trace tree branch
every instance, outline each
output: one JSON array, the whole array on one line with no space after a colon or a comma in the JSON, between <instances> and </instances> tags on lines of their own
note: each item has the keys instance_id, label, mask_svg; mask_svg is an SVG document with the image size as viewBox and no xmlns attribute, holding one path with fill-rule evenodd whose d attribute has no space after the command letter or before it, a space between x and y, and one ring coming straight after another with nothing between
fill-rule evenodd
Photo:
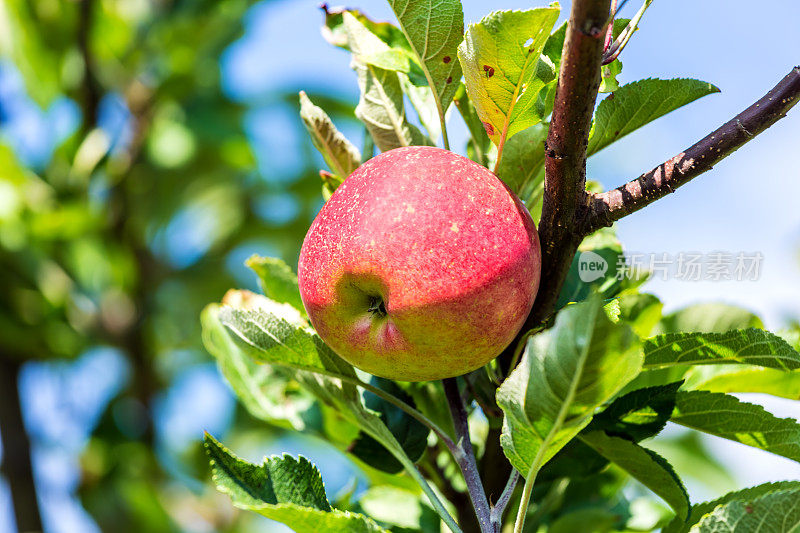
<instances>
[{"instance_id":1,"label":"tree branch","mask_svg":"<svg viewBox=\"0 0 800 533\"><path fill-rule=\"evenodd\" d=\"M490 518L490 507L480 477L472 444L470 440L467 413L463 401L459 392L456 378L448 378L443 380L443 385L454 424L457 437L457 449L453 451L453 455L461 470L467 486L469 495L483 533L495 533Z\"/></svg>"},{"instance_id":2,"label":"tree branch","mask_svg":"<svg viewBox=\"0 0 800 533\"><path fill-rule=\"evenodd\" d=\"M76 34L77 46L84 64L83 81L81 87L82 94L81 103L83 115L83 130L88 132L97 124L99 104L102 94L102 89L95 74L94 65L94 58L91 48L91 34L94 21L94 0L82 0L80 3Z\"/></svg>"},{"instance_id":3,"label":"tree branch","mask_svg":"<svg viewBox=\"0 0 800 533\"><path fill-rule=\"evenodd\" d=\"M757 102L689 148L634 180L616 189L590 196L591 210L581 232L585 235L624 217L667 195L694 178L705 172L786 115L789 110L800 101L800 67L794 67L779 83Z\"/></svg>"},{"instance_id":4,"label":"tree branch","mask_svg":"<svg viewBox=\"0 0 800 533\"><path fill-rule=\"evenodd\" d=\"M19 373L22 363L14 354L4 354L0 355L0 389L3 393L3 398L0 402L0 437L3 449L2 471L9 484L16 523L16 528L19 532L42 531L42 526L31 457L31 444L24 423L18 385Z\"/></svg>"},{"instance_id":5,"label":"tree branch","mask_svg":"<svg viewBox=\"0 0 800 533\"><path fill-rule=\"evenodd\" d=\"M595 103L601 78L601 64L607 25L610 19L610 0L574 0L565 38L551 124L545 146L545 174L543 208L539 231L542 247L542 276L536 301L533 309L522 329L523 333L541 323L551 314L575 252L583 236L576 232L574 223L586 206L585 178L586 172L586 151Z\"/></svg>"}]
</instances>

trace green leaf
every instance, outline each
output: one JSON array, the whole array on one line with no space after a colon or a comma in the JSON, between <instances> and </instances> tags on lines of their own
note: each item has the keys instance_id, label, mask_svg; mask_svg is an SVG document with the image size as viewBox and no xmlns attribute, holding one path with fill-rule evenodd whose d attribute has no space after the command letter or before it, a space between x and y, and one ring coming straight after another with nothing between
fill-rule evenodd
<instances>
[{"instance_id":1,"label":"green leaf","mask_svg":"<svg viewBox=\"0 0 800 533\"><path fill-rule=\"evenodd\" d=\"M624 438L611 436L602 431L594 431L581 434L581 440L590 446L601 455L621 468L667 502L679 517L688 517L690 503L688 495L682 482L668 462L656 453Z\"/></svg>"},{"instance_id":2,"label":"green leaf","mask_svg":"<svg viewBox=\"0 0 800 533\"><path fill-rule=\"evenodd\" d=\"M557 29L552 32L543 49L543 54L547 56L556 68L556 72L558 72L560 65L564 42L566 37L566 30L569 22L565 20Z\"/></svg>"},{"instance_id":3,"label":"green leaf","mask_svg":"<svg viewBox=\"0 0 800 533\"><path fill-rule=\"evenodd\" d=\"M464 42L459 46L458 53L464 72L467 91L491 140L498 145L515 134L541 121L544 117L544 100L539 96L546 84L554 79L555 73L552 63L546 56L542 56L542 51L560 11L559 5L555 4L550 7L519 11L495 11L483 18L479 23L470 25L465 33Z\"/></svg>"},{"instance_id":4,"label":"green leaf","mask_svg":"<svg viewBox=\"0 0 800 533\"><path fill-rule=\"evenodd\" d=\"M363 59L378 53L389 52L390 48L347 11L343 15L344 26L353 57L352 66L358 75L361 97L355 111L356 116L364 123L380 150L384 151L403 146L431 144L415 126L407 122L404 106L402 86L397 73L368 63Z\"/></svg>"},{"instance_id":5,"label":"green leaf","mask_svg":"<svg viewBox=\"0 0 800 533\"><path fill-rule=\"evenodd\" d=\"M622 73L622 62L618 59L608 64L601 67L601 83L598 92L601 93L608 93L616 91L620 89L620 85L616 78Z\"/></svg>"},{"instance_id":6,"label":"green leaf","mask_svg":"<svg viewBox=\"0 0 800 533\"><path fill-rule=\"evenodd\" d=\"M214 481L219 491L229 495L235 507L256 512L264 516L283 523L297 531L340 531L348 533L385 532L374 521L363 515L333 509L327 499L319 470L301 455L297 460L288 454L266 458L262 465L254 465L235 456L207 433L204 440L206 452L211 462Z\"/></svg>"},{"instance_id":7,"label":"green leaf","mask_svg":"<svg viewBox=\"0 0 800 533\"><path fill-rule=\"evenodd\" d=\"M703 366L690 369L686 376L686 384L683 389L692 390L704 390L712 392L731 393L761 393L794 400L800 400L800 372L786 372L770 368L754 367L747 365L720 365L716 366Z\"/></svg>"},{"instance_id":8,"label":"green leaf","mask_svg":"<svg viewBox=\"0 0 800 533\"><path fill-rule=\"evenodd\" d=\"M254 254L246 260L245 264L257 274L263 292L270 299L280 303L287 303L304 314L304 307L300 296L297 278L291 268L281 259L261 256Z\"/></svg>"},{"instance_id":9,"label":"green leaf","mask_svg":"<svg viewBox=\"0 0 800 533\"><path fill-rule=\"evenodd\" d=\"M719 92L718 88L706 82L690 79L673 79L669 80L645 79L622 86L599 103L595 115L594 123L587 150L588 155L595 153L619 139L652 121L701 97L712 93Z\"/></svg>"},{"instance_id":10,"label":"green leaf","mask_svg":"<svg viewBox=\"0 0 800 533\"><path fill-rule=\"evenodd\" d=\"M488 168L493 162L490 153L492 147L492 143L486 132L474 106L467 95L466 86L461 82L454 98L454 102L466 125L471 136L468 146L468 153L471 152L470 157L480 164Z\"/></svg>"},{"instance_id":11,"label":"green leaf","mask_svg":"<svg viewBox=\"0 0 800 533\"><path fill-rule=\"evenodd\" d=\"M532 337L528 342L520 364L504 382L497 392L497 402L505 414L501 444L512 465L525 476L534 473L589 423L595 409L610 399L640 371L641 359L638 340L630 328L622 324L614 324L604 314L600 299L596 297L586 302L569 306L560 311L552 328Z\"/></svg>"},{"instance_id":12,"label":"green leaf","mask_svg":"<svg viewBox=\"0 0 800 533\"><path fill-rule=\"evenodd\" d=\"M386 425L376 413L365 407L356 385L367 387L357 377L352 366L337 356L300 317L296 310L294 316L285 311L293 309L286 304L283 313L277 314L263 308L248 309L224 307L219 312L220 321L233 333L234 337L245 352L258 361L282 366L298 370L293 377L321 401L337 410L391 452L426 494L439 515L456 532L459 528L448 514L441 502L409 458L400 444Z\"/></svg>"},{"instance_id":13,"label":"green leaf","mask_svg":"<svg viewBox=\"0 0 800 533\"><path fill-rule=\"evenodd\" d=\"M405 36L401 30L389 22L375 22L356 9L338 9L330 10L326 4L322 4L321 7L325 13L325 22L322 29L323 37L333 45L351 51L350 46L344 24L344 13L348 13L356 19L390 48L410 51L410 46Z\"/></svg>"},{"instance_id":14,"label":"green leaf","mask_svg":"<svg viewBox=\"0 0 800 533\"><path fill-rule=\"evenodd\" d=\"M549 123L539 123L524 130L506 142L497 176L504 181L528 206L537 202L543 193L545 149L544 145L549 129Z\"/></svg>"},{"instance_id":15,"label":"green leaf","mask_svg":"<svg viewBox=\"0 0 800 533\"><path fill-rule=\"evenodd\" d=\"M327 164L336 176L343 180L360 165L361 157L360 151L336 128L327 114L319 107L313 104L302 90L299 94L300 104L300 114L304 124L310 135L313 143L323 156Z\"/></svg>"},{"instance_id":16,"label":"green leaf","mask_svg":"<svg viewBox=\"0 0 800 533\"><path fill-rule=\"evenodd\" d=\"M425 75L433 94L438 114L443 120L445 112L452 101L462 75L460 64L456 60L457 48L462 39L464 21L462 8L460 0L427 0L423 1L405 0L388 0Z\"/></svg>"},{"instance_id":17,"label":"green leaf","mask_svg":"<svg viewBox=\"0 0 800 533\"><path fill-rule=\"evenodd\" d=\"M662 313L663 305L657 297L651 294L645 293L636 293L634 294L623 294L618 297L620 303L621 315L622 319L631 325L640 337L646 338L652 335L655 327L662 318Z\"/></svg>"},{"instance_id":18,"label":"green leaf","mask_svg":"<svg viewBox=\"0 0 800 533\"><path fill-rule=\"evenodd\" d=\"M296 459L286 453L283 457L274 456L266 459L262 465L254 465L235 456L210 435L206 432L204 440L206 452L211 462L215 482L222 492L226 493L236 502L249 507L265 504L291 503L324 511L330 511L331 507L325 494L324 485L318 470L308 460L301 456Z\"/></svg>"},{"instance_id":19,"label":"green leaf","mask_svg":"<svg viewBox=\"0 0 800 533\"><path fill-rule=\"evenodd\" d=\"M692 506L688 520L685 521L676 516L662 531L662 533L688 533L692 526L696 524L706 515L712 512L716 508L734 501L749 501L763 496L769 494L791 490L800 490L800 481L782 481L784 482L767 483L737 491L731 492L721 497L714 500L697 504Z\"/></svg>"},{"instance_id":20,"label":"green leaf","mask_svg":"<svg viewBox=\"0 0 800 533\"><path fill-rule=\"evenodd\" d=\"M670 421L690 428L757 448L800 462L800 425L796 420L788 418L777 418L760 406L743 402L730 395L700 391L679 391L676 396L676 406Z\"/></svg>"},{"instance_id":21,"label":"green leaf","mask_svg":"<svg viewBox=\"0 0 800 533\"><path fill-rule=\"evenodd\" d=\"M547 530L548 533L571 533L582 532L603 533L616 530L619 522L619 514L607 509L600 507L589 507L565 513L557 518Z\"/></svg>"},{"instance_id":22,"label":"green leaf","mask_svg":"<svg viewBox=\"0 0 800 533\"><path fill-rule=\"evenodd\" d=\"M437 140L441 138L442 134L442 128L434 95L428 86L418 86L413 83L407 75L400 74L399 77L403 91L413 106L422 125L428 133L428 136L433 140Z\"/></svg>"},{"instance_id":23,"label":"green leaf","mask_svg":"<svg viewBox=\"0 0 800 533\"><path fill-rule=\"evenodd\" d=\"M625 262L621 243L617 238L615 230L609 227L601 229L585 238L578 248L578 252L574 257L557 302L557 309L571 302L582 301L595 291L599 292L606 299L614 297L625 289L631 288L641 284L645 279L630 271Z\"/></svg>"},{"instance_id":24,"label":"green leaf","mask_svg":"<svg viewBox=\"0 0 800 533\"><path fill-rule=\"evenodd\" d=\"M214 303L204 309L201 316L203 339L205 347L216 359L221 371L241 402L252 415L279 427L291 428L300 431L306 428L301 413L311 406L311 400L298 394L289 400L286 393L286 379L276 373L269 367L255 364L237 345L231 338L218 317L220 307Z\"/></svg>"},{"instance_id":25,"label":"green leaf","mask_svg":"<svg viewBox=\"0 0 800 533\"><path fill-rule=\"evenodd\" d=\"M742 330L735 330L724 333L668 333L644 340L645 368L660 368L678 365L719 364L730 363L748 364L783 370L795 370L800 368L800 355L781 337L760 329L751 328Z\"/></svg>"},{"instance_id":26,"label":"green leaf","mask_svg":"<svg viewBox=\"0 0 800 533\"><path fill-rule=\"evenodd\" d=\"M424 453L427 446L428 428L397 407L382 399L371 392L364 392L365 407L379 415L411 461L417 462ZM403 465L395 459L391 452L369 435L362 433L349 448L350 452L370 466L388 473L398 473L403 470ZM395 382L383 378L373 377L370 381L372 385L388 392L408 404L414 406L412 399Z\"/></svg>"},{"instance_id":27,"label":"green leaf","mask_svg":"<svg viewBox=\"0 0 800 533\"><path fill-rule=\"evenodd\" d=\"M744 329L751 328L764 329L764 324L756 315L745 309L727 304L715 303L708 303L688 306L664 317L658 327L659 333L693 332L716 333L723 333L735 329Z\"/></svg>"},{"instance_id":28,"label":"green leaf","mask_svg":"<svg viewBox=\"0 0 800 533\"><path fill-rule=\"evenodd\" d=\"M675 397L682 381L664 385L644 388L635 390L616 399L603 411L595 416L585 431L593 431L602 430L613 436L624 436L637 442L658 434L664 427L673 412L675 404Z\"/></svg>"},{"instance_id":29,"label":"green leaf","mask_svg":"<svg viewBox=\"0 0 800 533\"><path fill-rule=\"evenodd\" d=\"M219 319L243 344L247 352L258 361L286 366L300 370L306 370L336 376L355 378L355 373L351 365L340 358L306 325L300 321L298 312L286 304L283 308L270 307L266 308L245 309L230 307L222 307L219 312Z\"/></svg>"},{"instance_id":30,"label":"green leaf","mask_svg":"<svg viewBox=\"0 0 800 533\"><path fill-rule=\"evenodd\" d=\"M573 480L587 478L602 471L610 462L596 452L579 438L575 438L569 442L553 456L551 460L546 463L537 476L536 480L537 484L555 481L561 478L569 478Z\"/></svg>"},{"instance_id":31,"label":"green leaf","mask_svg":"<svg viewBox=\"0 0 800 533\"><path fill-rule=\"evenodd\" d=\"M772 492L751 500L733 500L717 508L704 517L700 521L691 531L699 533L762 533L783 532L790 533L800 530L800 489Z\"/></svg>"}]
</instances>

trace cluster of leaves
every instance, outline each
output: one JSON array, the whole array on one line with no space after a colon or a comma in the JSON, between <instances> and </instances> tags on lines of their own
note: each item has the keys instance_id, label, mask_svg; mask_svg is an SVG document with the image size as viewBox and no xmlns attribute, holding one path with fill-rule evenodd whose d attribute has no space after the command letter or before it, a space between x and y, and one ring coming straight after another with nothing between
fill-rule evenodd
<instances>
[{"instance_id":1,"label":"cluster of leaves","mask_svg":"<svg viewBox=\"0 0 800 533\"><path fill-rule=\"evenodd\" d=\"M576 261L564 287L553 326L528 337L519 363L496 390L483 370L464 377L473 398L471 421L478 434L502 427L502 454L528 482L514 496L529 530L566 531L664 528L668 531L749 531L752 523L792 529L800 523L795 503L800 496L800 482L770 484L728 494L719 500L692 505L676 468L647 445L669 422L800 461L800 423L777 417L729 393L757 392L795 399L800 395L800 354L784 338L765 331L757 316L726 306L692 307L664 317L659 299L638 290L642 283L617 274L623 249L610 228L588 237L580 249L600 255L612 267L592 283L581 282ZM254 510L299 530L376 531L439 531L439 520L430 520L431 510L453 531L462 531L450 513L463 505L463 483L441 443L454 435L440 383L395 383L370 378L340 359L322 342L305 319L292 270L279 260L255 257L248 261L261 278L264 295L231 290L221 304L210 305L203 314L204 341L249 412L268 423L316 434L340 448L366 473L371 487L359 497L349 495L332 506L325 497L319 472L302 459L272 457L258 467L235 457L210 436L205 440L217 484L239 507ZM326 11L323 33L330 43L350 51L362 95L355 112L380 150L447 139L446 118L453 102L470 131L468 156L494 170L525 202L535 218L539 216L546 139L566 26L553 30L560 11L558 5L523 11L496 11L464 30L460 2L390 1L400 26L374 22L357 10ZM616 60L604 69L604 88L613 92L598 105L588 147L590 155L672 110L718 90L711 84L689 79L647 79L619 86L617 79L623 66ZM322 173L326 196L370 153L361 154L335 127L324 111L301 93L301 117L331 171ZM645 526L618 490L632 478L670 505L652 514ZM493 460L485 432L474 439L482 464ZM412 103L424 133L409 119L404 98ZM622 33L629 21L616 22L614 34ZM323 422L309 425L311 411ZM536 506L526 507L532 493Z\"/></svg>"},{"instance_id":2,"label":"cluster of leaves","mask_svg":"<svg viewBox=\"0 0 800 533\"><path fill-rule=\"evenodd\" d=\"M692 506L679 475L666 460L641 442L656 436L670 422L800 461L800 424L793 420L776 418L759 406L743 402L728 393L759 392L796 399L800 393L800 354L785 339L763 330L757 317L728 306L699 306L662 317L660 302L653 296L628 288L606 301L596 295L564 307L551 328L530 338L519 364L497 391L497 404L503 412L501 445L507 458L520 473L539 474L533 494L563 491L563 479L572 481L578 497L538 518L558 531L568 523L589 523L602 514L611 531L622 523L619 508L593 500L604 490L632 477L666 501L675 514L662 513L651 526L668 526L668 531L706 530L751 504L755 510L785 504L800 496L800 483L771 484L729 494L721 500ZM378 474L377 470L395 474L398 462L417 481L432 463L441 467L442 458L435 449L425 450L429 431L452 433L437 401L443 402L438 384L373 383L329 351L304 320L296 298L296 280L284 276L289 268L273 259L253 258L250 264L270 267L258 269L269 297L232 290L221 306L211 305L204 313L205 340L232 386L250 411L267 422L313 432L338 446L368 473L372 488L363 496L372 501L380 487L388 505L397 498L426 507L411 496L425 489L410 489L400 478ZM340 531L371 530L377 526L366 516L336 511L314 522L322 507L291 499L260 498L255 502L230 488L252 486L249 471L279 468L278 458L259 468L229 455L209 436L206 443L213 460L217 483L232 496L237 506L254 510L295 527L301 523L335 524ZM409 527L405 511L371 516L384 528ZM306 412L321 409L326 424L312 428L303 423L305 415L290 408L302 405ZM391 454L382 457L363 445L365 434ZM296 382L307 394L300 403L286 392ZM309 470L302 483L316 483L320 473ZM343 511L364 510L363 506L343 501ZM257 363L267 363L273 368L266 380ZM286 475L295 475L295 460L287 458ZM408 414L417 408L428 428ZM688 323L697 325L691 333L674 329ZM764 519L772 514L767 511L753 518ZM413 529L427 531L420 520ZM359 396L356 385L369 392ZM369 401L377 391L381 401ZM280 382L284 392L274 390Z\"/></svg>"}]
</instances>

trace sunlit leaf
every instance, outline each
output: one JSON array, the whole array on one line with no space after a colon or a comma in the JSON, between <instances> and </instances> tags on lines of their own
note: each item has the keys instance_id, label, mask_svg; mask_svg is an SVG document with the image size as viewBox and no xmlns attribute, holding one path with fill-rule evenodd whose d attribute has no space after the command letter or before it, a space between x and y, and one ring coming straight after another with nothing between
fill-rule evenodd
<instances>
[{"instance_id":1,"label":"sunlit leaf","mask_svg":"<svg viewBox=\"0 0 800 533\"><path fill-rule=\"evenodd\" d=\"M359 166L361 159L360 151L338 130L325 112L319 107L313 104L304 91L299 93L300 103L300 115L315 147L320 151L329 167L342 181L354 170Z\"/></svg>"},{"instance_id":2,"label":"sunlit leaf","mask_svg":"<svg viewBox=\"0 0 800 533\"><path fill-rule=\"evenodd\" d=\"M724 333L668 333L644 340L645 368L660 368L677 365L720 364L735 363L755 365L782 370L795 370L800 368L800 355L782 338L764 330L752 328L751 329L735 330Z\"/></svg>"},{"instance_id":3,"label":"sunlit leaf","mask_svg":"<svg viewBox=\"0 0 800 533\"><path fill-rule=\"evenodd\" d=\"M800 490L800 481L781 481L783 482L768 483L728 493L721 497L714 500L693 505L690 512L689 518L685 521L680 517L675 517L662 531L662 533L686 533L706 515L718 507L734 501L749 501L763 496L769 494L794 490Z\"/></svg>"},{"instance_id":4,"label":"sunlit leaf","mask_svg":"<svg viewBox=\"0 0 800 533\"><path fill-rule=\"evenodd\" d=\"M723 303L706 303L691 305L664 316L657 328L659 333L693 332L721 333L736 329L744 329L751 328L764 329L764 324L757 316L747 309Z\"/></svg>"},{"instance_id":5,"label":"sunlit leaf","mask_svg":"<svg viewBox=\"0 0 800 533\"><path fill-rule=\"evenodd\" d=\"M297 277L289 266L282 259L254 255L247 259L245 264L257 274L264 294L270 299L280 303L287 303L304 314L304 307L300 295Z\"/></svg>"},{"instance_id":6,"label":"sunlit leaf","mask_svg":"<svg viewBox=\"0 0 800 533\"><path fill-rule=\"evenodd\" d=\"M216 358L221 371L239 399L253 416L277 426L303 430L305 426L300 413L311 405L310 399L297 394L289 402L286 393L287 379L280 376L270 367L256 364L244 353L229 336L227 331L218 318L219 309L215 303L204 310L201 316L204 343L209 352Z\"/></svg>"},{"instance_id":7,"label":"sunlit leaf","mask_svg":"<svg viewBox=\"0 0 800 533\"><path fill-rule=\"evenodd\" d=\"M206 433L205 448L211 462L214 479L218 490L229 495L234 505L239 508L252 511L287 525L296 531L341 531L345 533L369 533L386 531L367 516L333 509L328 501L319 471L304 457L295 458L287 454L267 458L260 466L249 463L234 455L211 436Z\"/></svg>"},{"instance_id":8,"label":"sunlit leaf","mask_svg":"<svg viewBox=\"0 0 800 533\"><path fill-rule=\"evenodd\" d=\"M366 126L379 149L384 151L403 146L426 144L431 144L415 126L407 122L404 106L401 82L396 72L377 67L364 61L363 57L372 55L376 53L388 51L389 47L373 34L353 16L345 12L343 17L347 38L354 56L352 65L358 74L361 97L355 111L356 115Z\"/></svg>"},{"instance_id":9,"label":"sunlit leaf","mask_svg":"<svg viewBox=\"0 0 800 533\"><path fill-rule=\"evenodd\" d=\"M656 119L697 99L712 93L719 92L718 88L709 83L691 79L673 79L669 80L645 79L622 86L600 102L595 113L594 123L587 148L587 154L591 155L630 133Z\"/></svg>"},{"instance_id":10,"label":"sunlit leaf","mask_svg":"<svg viewBox=\"0 0 800 533\"><path fill-rule=\"evenodd\" d=\"M771 492L752 499L743 500L735 499L720 506L701 519L690 531L698 533L754 533L793 532L800 529L800 488L787 490Z\"/></svg>"},{"instance_id":11,"label":"sunlit leaf","mask_svg":"<svg viewBox=\"0 0 800 533\"><path fill-rule=\"evenodd\" d=\"M542 51L560 11L558 4L549 7L520 11L495 11L486 16L478 23L469 25L458 53L464 72L467 91L491 140L498 145L515 134L543 120L544 103L540 96L541 89L554 78L555 74L552 64Z\"/></svg>"},{"instance_id":12,"label":"sunlit leaf","mask_svg":"<svg viewBox=\"0 0 800 533\"><path fill-rule=\"evenodd\" d=\"M791 418L777 418L758 405L742 402L733 396L703 391L680 391L676 396L676 405L671 421L690 428L757 448L800 462L800 423Z\"/></svg>"},{"instance_id":13,"label":"sunlit leaf","mask_svg":"<svg viewBox=\"0 0 800 533\"><path fill-rule=\"evenodd\" d=\"M686 384L684 388L688 390L705 390L713 392L730 393L759 393L768 394L793 400L800 400L800 371L788 372L771 368L767 368L747 365L719 365L717 366L699 366L690 369L686 375Z\"/></svg>"},{"instance_id":14,"label":"sunlit leaf","mask_svg":"<svg viewBox=\"0 0 800 533\"><path fill-rule=\"evenodd\" d=\"M461 67L456 58L458 45L462 42L463 26L463 13L460 0L427 0L423 1L405 0L390 0L389 2L427 79L428 84L433 92L439 116L443 117L453 98L461 77Z\"/></svg>"}]
</instances>

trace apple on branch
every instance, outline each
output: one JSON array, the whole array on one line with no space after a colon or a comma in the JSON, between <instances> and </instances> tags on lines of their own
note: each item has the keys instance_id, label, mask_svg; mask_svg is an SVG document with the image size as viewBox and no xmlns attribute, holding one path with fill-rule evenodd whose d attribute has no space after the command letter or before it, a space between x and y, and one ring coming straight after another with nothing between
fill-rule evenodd
<instances>
[{"instance_id":1,"label":"apple on branch","mask_svg":"<svg viewBox=\"0 0 800 533\"><path fill-rule=\"evenodd\" d=\"M328 200L312 224L303 243L298 268L299 288L308 316L322 339L341 357L357 367L377 376L404 381L434 380L465 374L490 362L514 339L531 309L538 288L541 265L540 248L536 228L526 208L508 187L487 169L470 160L444 149L415 146L389 150L357 168Z\"/></svg>"}]
</instances>

